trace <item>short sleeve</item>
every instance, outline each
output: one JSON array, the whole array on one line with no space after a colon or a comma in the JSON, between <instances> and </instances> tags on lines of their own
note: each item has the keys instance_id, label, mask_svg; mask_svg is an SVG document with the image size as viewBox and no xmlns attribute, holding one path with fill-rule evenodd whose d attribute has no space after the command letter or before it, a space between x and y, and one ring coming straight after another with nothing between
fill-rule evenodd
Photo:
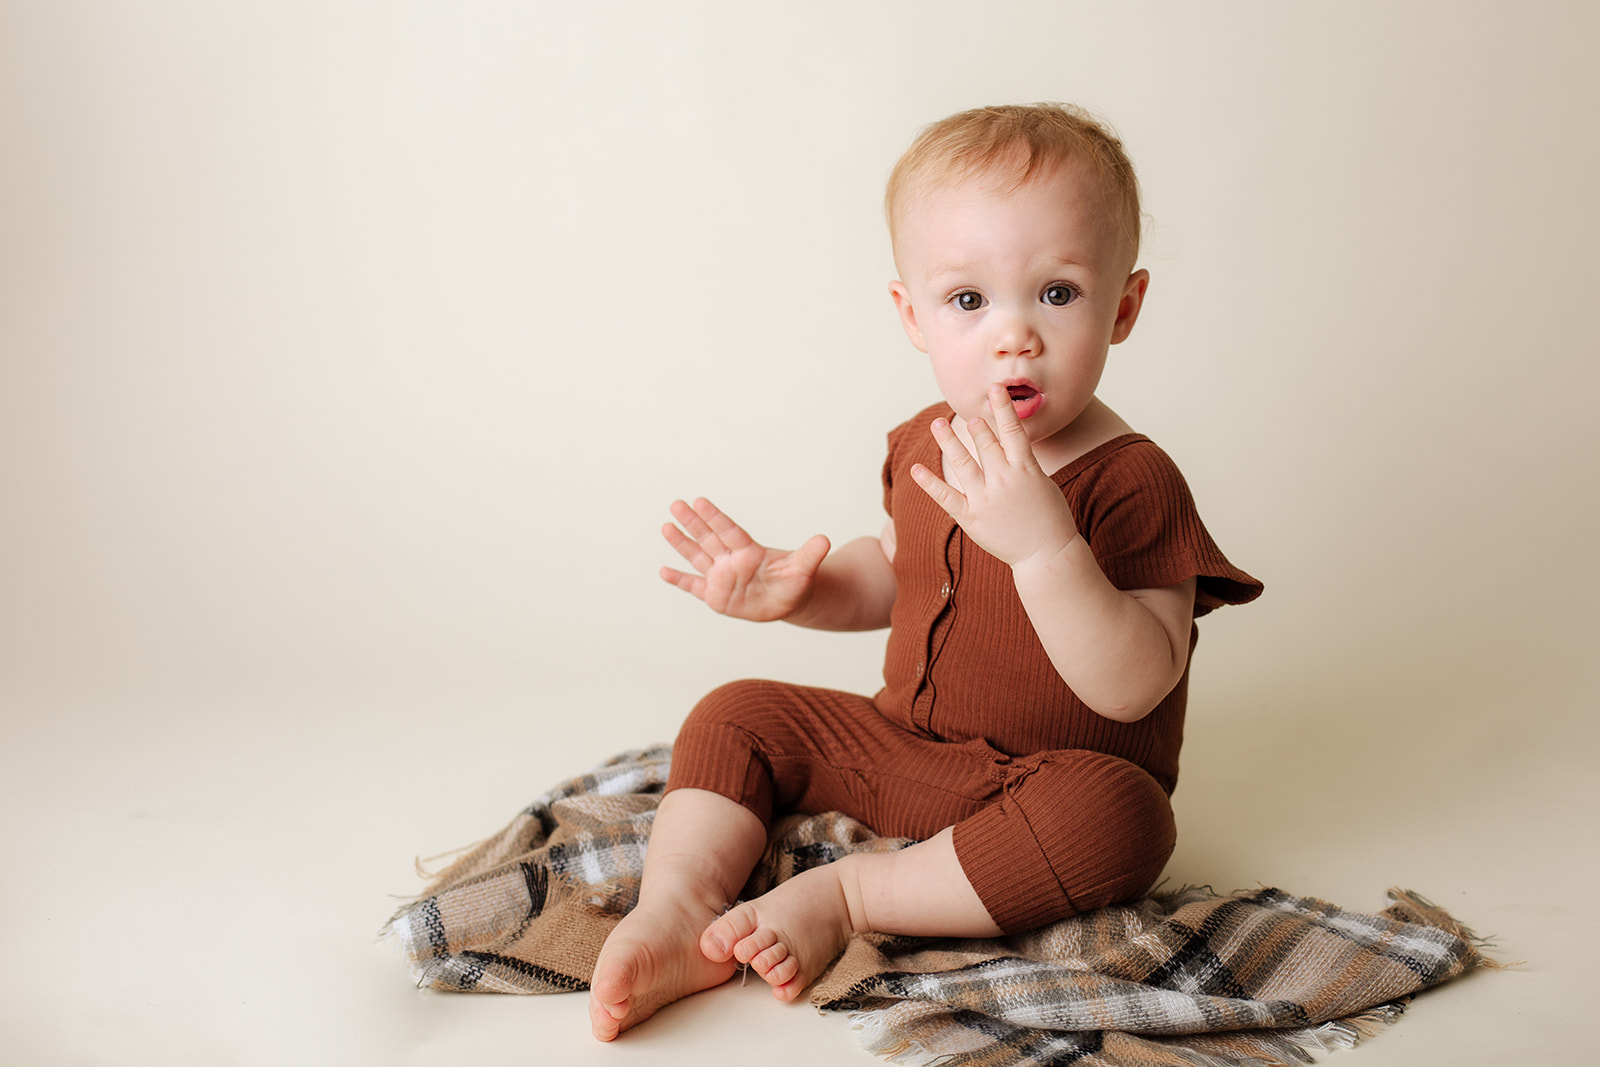
<instances>
[{"instance_id":1,"label":"short sleeve","mask_svg":"<svg viewBox=\"0 0 1600 1067\"><path fill-rule=\"evenodd\" d=\"M906 426L903 424L888 434L888 448L881 475L883 488L883 504L885 512L892 517L893 513L892 504L895 465L898 451L898 438Z\"/></svg>"},{"instance_id":2,"label":"short sleeve","mask_svg":"<svg viewBox=\"0 0 1600 1067\"><path fill-rule=\"evenodd\" d=\"M1148 439L1135 436L1064 486L1082 530L1107 578L1119 589L1158 588L1198 579L1194 614L1197 618L1222 605L1247 603L1261 594L1263 584L1227 560L1202 523L1186 480L1168 455Z\"/></svg>"},{"instance_id":3,"label":"short sleeve","mask_svg":"<svg viewBox=\"0 0 1600 1067\"><path fill-rule=\"evenodd\" d=\"M942 416L948 418L954 414L947 405L935 404L924 409L916 415L892 429L888 434L887 453L882 471L883 501L885 512L893 517L892 499L896 472L904 466L908 468L910 459L914 454L913 446L918 434L926 434L931 441L929 427L934 419Z\"/></svg>"}]
</instances>

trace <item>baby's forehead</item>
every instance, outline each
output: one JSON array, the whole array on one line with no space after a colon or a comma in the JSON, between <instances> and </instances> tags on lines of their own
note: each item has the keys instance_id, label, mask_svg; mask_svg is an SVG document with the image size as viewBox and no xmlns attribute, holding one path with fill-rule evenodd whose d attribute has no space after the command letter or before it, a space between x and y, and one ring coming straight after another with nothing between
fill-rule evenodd
<instances>
[{"instance_id":1,"label":"baby's forehead","mask_svg":"<svg viewBox=\"0 0 1600 1067\"><path fill-rule=\"evenodd\" d=\"M1077 215L1089 204L1092 217L1103 227L1105 235L1123 243L1122 200L1114 184L1087 160L1072 159L1026 171L1020 166L973 167L963 171L931 171L915 176L902 187L897 197L895 232L891 234L897 255L905 227L930 218L970 193L1001 202L1031 186L1050 185L1058 187L1060 196L1051 198L1045 203L1057 205L1062 215ZM1029 206L1037 210L1037 200Z\"/></svg>"},{"instance_id":2,"label":"baby's forehead","mask_svg":"<svg viewBox=\"0 0 1600 1067\"><path fill-rule=\"evenodd\" d=\"M936 199L943 193L973 192L1003 196L1033 185L1057 184L1061 187L1063 210L1067 205L1087 199L1098 199L1110 210L1119 198L1112 184L1086 160L1074 159L1028 167L1001 163L958 170L934 171L915 176L907 183L901 198L903 206L907 208Z\"/></svg>"}]
</instances>

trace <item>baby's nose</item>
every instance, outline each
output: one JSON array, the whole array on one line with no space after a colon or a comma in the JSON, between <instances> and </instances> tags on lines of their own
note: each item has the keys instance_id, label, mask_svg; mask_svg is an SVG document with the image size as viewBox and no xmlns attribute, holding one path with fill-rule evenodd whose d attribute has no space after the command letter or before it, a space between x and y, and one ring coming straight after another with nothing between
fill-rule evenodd
<instances>
[{"instance_id":1,"label":"baby's nose","mask_svg":"<svg viewBox=\"0 0 1600 1067\"><path fill-rule=\"evenodd\" d=\"M1040 348L1039 335L1027 318L1019 315L1010 317L1003 322L995 338L995 355L1000 356L1018 356L1031 357L1037 355Z\"/></svg>"}]
</instances>

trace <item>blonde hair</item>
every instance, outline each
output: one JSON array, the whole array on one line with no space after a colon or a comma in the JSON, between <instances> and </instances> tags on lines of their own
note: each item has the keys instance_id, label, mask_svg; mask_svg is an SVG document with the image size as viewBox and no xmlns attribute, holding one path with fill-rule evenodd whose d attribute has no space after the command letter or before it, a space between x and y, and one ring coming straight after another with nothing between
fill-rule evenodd
<instances>
[{"instance_id":1,"label":"blonde hair","mask_svg":"<svg viewBox=\"0 0 1600 1067\"><path fill-rule=\"evenodd\" d=\"M1122 231L1135 258L1140 245L1141 213L1137 177L1117 135L1085 111L1070 104L1042 103L1034 105L1006 105L977 108L959 113L924 127L897 163L890 175L885 197L885 210L893 246L906 197L919 188L963 180L979 174L993 174L1014 190L1036 175L1076 161L1088 164L1108 195L1118 202Z\"/></svg>"}]
</instances>

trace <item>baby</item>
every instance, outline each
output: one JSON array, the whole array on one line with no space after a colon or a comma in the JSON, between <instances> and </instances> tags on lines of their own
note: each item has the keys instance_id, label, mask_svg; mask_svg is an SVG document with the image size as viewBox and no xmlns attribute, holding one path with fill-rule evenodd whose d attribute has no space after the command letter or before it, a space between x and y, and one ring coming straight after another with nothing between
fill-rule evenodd
<instances>
[{"instance_id":1,"label":"baby","mask_svg":"<svg viewBox=\"0 0 1600 1067\"><path fill-rule=\"evenodd\" d=\"M1042 105L976 109L926 128L894 168L885 198L897 271L889 290L908 339L927 355L943 400L892 431L883 476L888 521L880 534L833 548L821 534L791 552L762 546L708 501L674 502L664 536L693 570L662 569L663 578L728 616L835 630L890 628L882 690L872 698L763 681L741 681L714 691L693 710L677 736L668 786L655 818L638 903L605 941L590 985L593 1034L608 1041L673 1000L720 983L746 963L784 1000L794 1000L857 932L972 938L1021 931L1142 894L1155 882L1176 841L1169 796L1176 782L1195 618L1218 606L1254 599L1262 586L1229 563L1208 535L1174 463L1095 396L1109 350L1135 327L1149 279L1136 265L1141 215L1133 170L1115 137L1074 108ZM917 843L898 852L854 855L808 871L730 910L763 852L773 814L833 810Z\"/></svg>"}]
</instances>

